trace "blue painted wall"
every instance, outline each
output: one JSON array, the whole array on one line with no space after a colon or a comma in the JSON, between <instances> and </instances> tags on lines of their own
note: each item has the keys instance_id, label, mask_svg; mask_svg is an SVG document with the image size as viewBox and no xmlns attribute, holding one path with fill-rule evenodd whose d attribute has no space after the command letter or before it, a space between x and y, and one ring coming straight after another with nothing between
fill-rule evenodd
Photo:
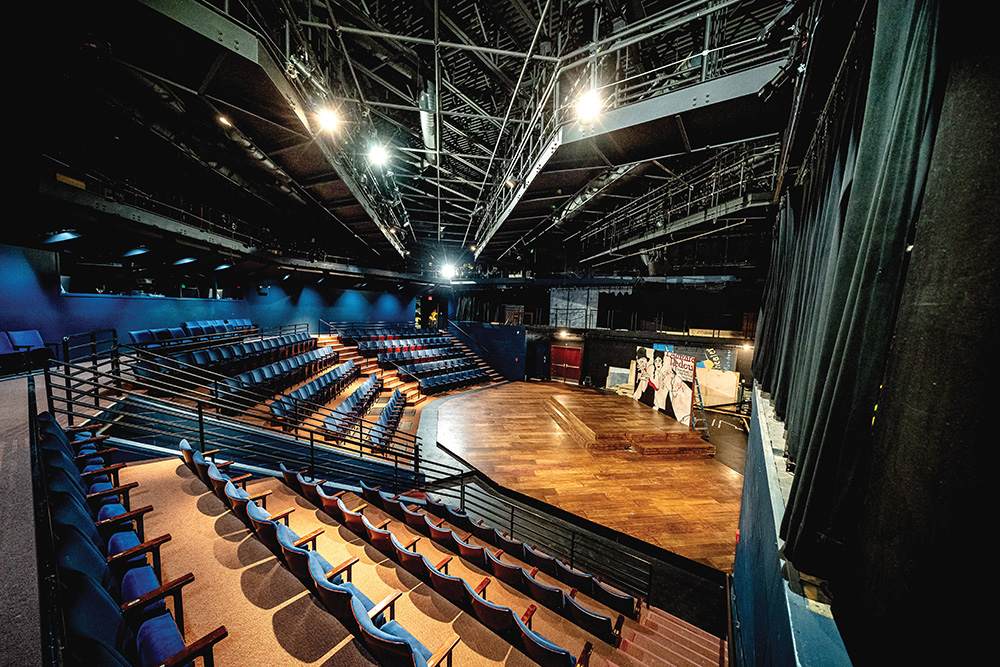
<instances>
[{"instance_id":1,"label":"blue painted wall","mask_svg":"<svg viewBox=\"0 0 1000 667\"><path fill-rule=\"evenodd\" d=\"M449 331L507 379L514 381L522 381L525 377L525 361L527 349L525 327L521 326L496 325L474 322L463 321L457 323L449 322Z\"/></svg>"},{"instance_id":2,"label":"blue painted wall","mask_svg":"<svg viewBox=\"0 0 1000 667\"><path fill-rule=\"evenodd\" d=\"M770 667L803 665L826 667L851 665L835 622L831 618L809 609L805 598L791 590L783 575L777 529L784 506L775 470L771 439L766 433L759 393L755 391L745 468L742 500L739 524L740 537L735 554L733 579L735 642L734 648L739 665Z\"/></svg>"},{"instance_id":3,"label":"blue painted wall","mask_svg":"<svg viewBox=\"0 0 1000 667\"><path fill-rule=\"evenodd\" d=\"M277 283L268 286L266 297L254 292L244 300L187 299L164 297L60 294L58 271L55 253L0 245L0 330L37 329L45 342L60 342L65 335L115 328L123 341L129 330L176 326L187 320L245 318L266 328L289 324L308 323L311 331L316 333L320 319L328 321L413 321L414 295L409 289L385 293L350 290L320 290L314 287Z\"/></svg>"}]
</instances>

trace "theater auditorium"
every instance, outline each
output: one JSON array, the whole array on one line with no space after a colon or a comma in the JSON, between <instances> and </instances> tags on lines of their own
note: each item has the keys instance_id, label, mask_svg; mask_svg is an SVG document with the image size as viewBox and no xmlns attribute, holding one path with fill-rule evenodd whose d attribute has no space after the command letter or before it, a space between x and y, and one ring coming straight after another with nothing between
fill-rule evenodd
<instances>
[{"instance_id":1,"label":"theater auditorium","mask_svg":"<svg viewBox=\"0 0 1000 667\"><path fill-rule=\"evenodd\" d=\"M28 161L19 162L0 246L0 619L3 665L118 665L639 667L962 664L989 658L988 571L988 355L997 330L1000 62L987 21L968 6L922 0L111 0L38 5L10 29L30 31L17 65L28 92Z\"/></svg>"}]
</instances>

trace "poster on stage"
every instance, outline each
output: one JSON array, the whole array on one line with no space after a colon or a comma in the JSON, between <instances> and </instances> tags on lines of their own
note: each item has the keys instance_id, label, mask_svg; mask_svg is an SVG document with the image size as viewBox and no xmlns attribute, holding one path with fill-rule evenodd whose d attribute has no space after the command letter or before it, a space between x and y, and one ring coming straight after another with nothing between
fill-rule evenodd
<instances>
[{"instance_id":1,"label":"poster on stage","mask_svg":"<svg viewBox=\"0 0 1000 667\"><path fill-rule=\"evenodd\" d=\"M697 358L672 352L672 346L661 344L655 344L651 346L637 346L634 360L631 364L633 380L633 399L658 410L686 425L690 425L694 402L693 389Z\"/></svg>"}]
</instances>

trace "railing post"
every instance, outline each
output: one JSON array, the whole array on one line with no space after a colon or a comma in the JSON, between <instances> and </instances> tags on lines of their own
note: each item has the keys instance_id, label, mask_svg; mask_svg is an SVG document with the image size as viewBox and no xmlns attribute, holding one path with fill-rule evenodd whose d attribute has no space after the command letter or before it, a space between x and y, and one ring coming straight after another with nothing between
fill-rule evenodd
<instances>
[{"instance_id":1,"label":"railing post","mask_svg":"<svg viewBox=\"0 0 1000 667\"><path fill-rule=\"evenodd\" d=\"M394 493L399 493L399 477L398 479L399 471L399 467L398 454L394 454L394 480L393 489Z\"/></svg>"},{"instance_id":2,"label":"railing post","mask_svg":"<svg viewBox=\"0 0 1000 667\"><path fill-rule=\"evenodd\" d=\"M314 480L316 479L315 470L315 450L314 433L311 429L310 432L310 479Z\"/></svg>"},{"instance_id":3,"label":"railing post","mask_svg":"<svg viewBox=\"0 0 1000 667\"><path fill-rule=\"evenodd\" d=\"M204 431L204 424L203 403L199 401L197 405L198 409L199 436L199 440L201 451L202 453L206 450L205 446Z\"/></svg>"},{"instance_id":4,"label":"railing post","mask_svg":"<svg viewBox=\"0 0 1000 667\"><path fill-rule=\"evenodd\" d=\"M510 538L513 539L514 537L514 518L515 506L512 504L510 507L509 532Z\"/></svg>"},{"instance_id":5,"label":"railing post","mask_svg":"<svg viewBox=\"0 0 1000 667\"><path fill-rule=\"evenodd\" d=\"M461 477L460 498L460 508L464 513L465 509L465 504L466 486L465 482L466 478L464 473Z\"/></svg>"},{"instance_id":6,"label":"railing post","mask_svg":"<svg viewBox=\"0 0 1000 667\"><path fill-rule=\"evenodd\" d=\"M571 535L570 562L570 568L574 568L575 554L575 546L576 536L577 534L575 530Z\"/></svg>"},{"instance_id":7,"label":"railing post","mask_svg":"<svg viewBox=\"0 0 1000 667\"><path fill-rule=\"evenodd\" d=\"M111 355L112 373L116 379L115 380L115 386L117 391L116 396L121 396L122 387L120 361L120 353L117 338L117 330L112 330L112 346Z\"/></svg>"},{"instance_id":8,"label":"railing post","mask_svg":"<svg viewBox=\"0 0 1000 667\"><path fill-rule=\"evenodd\" d=\"M69 365L68 360L64 357L66 409L68 414L68 424L71 428L74 424L74 415L71 401L72 391ZM66 349L68 353L68 345Z\"/></svg>"},{"instance_id":9,"label":"railing post","mask_svg":"<svg viewBox=\"0 0 1000 667\"><path fill-rule=\"evenodd\" d=\"M52 388L49 364L45 364L44 372L46 387L47 405L49 414L55 417L54 406L54 400Z\"/></svg>"}]
</instances>

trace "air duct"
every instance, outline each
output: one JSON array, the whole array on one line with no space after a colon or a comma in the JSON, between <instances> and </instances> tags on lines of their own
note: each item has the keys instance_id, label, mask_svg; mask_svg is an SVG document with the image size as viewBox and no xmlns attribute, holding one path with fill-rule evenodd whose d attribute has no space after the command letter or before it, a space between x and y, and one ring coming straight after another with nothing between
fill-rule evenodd
<instances>
[{"instance_id":1,"label":"air duct","mask_svg":"<svg viewBox=\"0 0 1000 667\"><path fill-rule=\"evenodd\" d=\"M437 117L436 113L437 103L437 92L434 82L428 81L425 88L419 96L420 119L424 146L427 151L426 160L430 165L437 166L437 155L438 151L437 138Z\"/></svg>"}]
</instances>

